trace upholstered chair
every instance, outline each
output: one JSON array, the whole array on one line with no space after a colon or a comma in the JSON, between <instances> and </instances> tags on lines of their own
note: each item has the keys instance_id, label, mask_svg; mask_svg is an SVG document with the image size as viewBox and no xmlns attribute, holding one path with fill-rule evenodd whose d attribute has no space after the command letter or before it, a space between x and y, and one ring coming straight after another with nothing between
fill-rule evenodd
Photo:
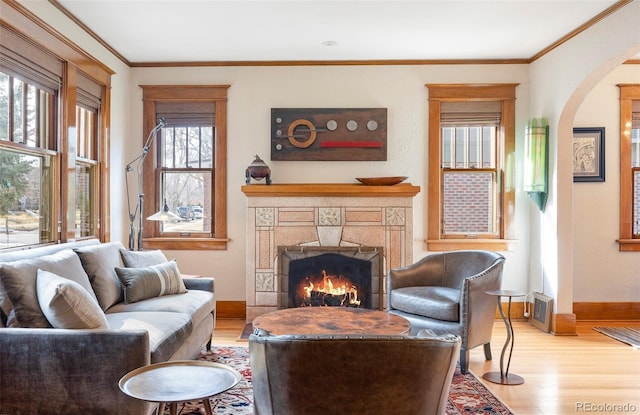
<instances>
[{"instance_id":1,"label":"upholstered chair","mask_svg":"<svg viewBox=\"0 0 640 415\"><path fill-rule=\"evenodd\" d=\"M428 329L438 334L454 334L461 337L460 364L462 373L466 373L469 365L469 350L483 344L486 360L492 360L490 343L497 305L496 297L488 295L485 291L500 290L505 258L496 252L477 250L461 250L428 255L412 265L388 271L386 281L387 311L405 318L410 321L412 335L423 329Z\"/></svg>"},{"instance_id":2,"label":"upholstered chair","mask_svg":"<svg viewBox=\"0 0 640 415\"><path fill-rule=\"evenodd\" d=\"M446 407L451 381L454 373L461 341L458 336L427 337L413 336L281 335L275 336L251 334L249 341L250 358L252 374L254 409L255 415L324 415L328 414L359 415L401 414L442 415Z\"/></svg>"}]
</instances>

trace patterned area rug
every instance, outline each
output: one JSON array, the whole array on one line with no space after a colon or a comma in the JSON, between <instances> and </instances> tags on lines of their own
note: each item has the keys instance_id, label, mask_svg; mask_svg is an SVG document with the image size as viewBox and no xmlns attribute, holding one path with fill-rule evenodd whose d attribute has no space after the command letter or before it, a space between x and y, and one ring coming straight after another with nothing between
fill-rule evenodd
<instances>
[{"instance_id":1,"label":"patterned area rug","mask_svg":"<svg viewBox=\"0 0 640 415\"><path fill-rule=\"evenodd\" d=\"M634 347L640 347L640 327L593 327L594 330L606 335L621 342L626 343Z\"/></svg>"},{"instance_id":2,"label":"patterned area rug","mask_svg":"<svg viewBox=\"0 0 640 415\"><path fill-rule=\"evenodd\" d=\"M211 398L212 410L215 415L253 415L251 376L248 347L218 347L209 352L202 352L199 359L226 364L236 369L243 375L243 379L235 387L224 393ZM456 368L449 394L449 401L445 413L447 415L469 415L473 414L492 415L512 415L511 411L485 388L483 384L470 373L464 375ZM199 415L205 413L201 402L188 402L178 405L178 414L183 415ZM164 415L170 414L168 408Z\"/></svg>"}]
</instances>

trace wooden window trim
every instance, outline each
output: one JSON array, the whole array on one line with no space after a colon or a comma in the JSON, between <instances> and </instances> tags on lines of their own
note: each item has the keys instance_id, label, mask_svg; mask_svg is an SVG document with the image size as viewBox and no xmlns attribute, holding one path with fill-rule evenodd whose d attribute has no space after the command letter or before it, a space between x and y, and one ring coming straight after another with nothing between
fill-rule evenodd
<instances>
[{"instance_id":1,"label":"wooden window trim","mask_svg":"<svg viewBox=\"0 0 640 415\"><path fill-rule=\"evenodd\" d=\"M428 193L427 250L432 251L446 251L464 249L485 249L501 251L513 250L515 242L515 191L514 180L515 146L515 90L518 84L427 84L429 95L429 114L428 141L429 161L428 174L429 178ZM442 193L441 157L442 157L440 123L441 103L446 101L501 101L501 130L498 144L501 157L497 157L497 168L503 171L501 209L501 214L498 239L443 239L442 234L442 211L441 207Z\"/></svg>"},{"instance_id":2,"label":"wooden window trim","mask_svg":"<svg viewBox=\"0 0 640 415\"><path fill-rule=\"evenodd\" d=\"M141 85L143 92L144 133L141 140L149 134L156 124L156 102L165 101L213 101L215 105L215 153L214 195L212 202L214 220L213 237L160 237L160 224L147 222L144 227L143 244L143 249L188 250L226 250L228 241L227 234L227 188L227 91L230 85ZM156 173L157 161L156 157L147 157L144 162L143 169L144 191L146 200L143 218L149 216L160 209L160 201L158 195L160 191L160 184ZM156 154L154 141L150 150L150 154Z\"/></svg>"},{"instance_id":3,"label":"wooden window trim","mask_svg":"<svg viewBox=\"0 0 640 415\"><path fill-rule=\"evenodd\" d=\"M631 133L632 111L632 104L634 100L640 100L640 84L618 84L620 92L620 206L619 239L617 240L619 247L619 251L627 251L640 252L640 239L634 239L632 236L632 224L633 218L632 205L632 180L631 157Z\"/></svg>"},{"instance_id":4,"label":"wooden window trim","mask_svg":"<svg viewBox=\"0 0 640 415\"><path fill-rule=\"evenodd\" d=\"M82 239L76 236L74 215L70 212L70 206L75 206L75 192L70 190L75 187L75 154L68 154L76 147L73 142L75 125L75 112L78 71L99 84L102 90L98 138L99 182L96 221L98 228L98 238L102 241L110 241L110 221L109 156L110 96L111 76L115 73L105 65L94 58L17 2L4 0L0 25L16 33L52 54L63 63L62 84L58 91L59 96L58 113L51 126L61 133L51 135L52 142L47 144L47 148L57 150L54 159L56 166L53 179L52 222L56 224L53 231L58 236L54 239L63 242Z\"/></svg>"}]
</instances>

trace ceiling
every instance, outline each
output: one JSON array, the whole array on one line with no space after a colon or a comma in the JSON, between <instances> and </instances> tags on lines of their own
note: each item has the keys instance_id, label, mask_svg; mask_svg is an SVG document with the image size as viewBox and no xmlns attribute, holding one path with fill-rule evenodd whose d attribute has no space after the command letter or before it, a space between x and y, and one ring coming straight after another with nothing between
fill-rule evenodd
<instances>
[{"instance_id":1,"label":"ceiling","mask_svg":"<svg viewBox=\"0 0 640 415\"><path fill-rule=\"evenodd\" d=\"M216 62L295 61L369 61L398 60L402 61L507 60L528 61L545 51L618 2L614 0L396 0L359 1L337 0L322 1L304 0L274 1L270 0L49 0L82 25L128 64Z\"/></svg>"}]
</instances>

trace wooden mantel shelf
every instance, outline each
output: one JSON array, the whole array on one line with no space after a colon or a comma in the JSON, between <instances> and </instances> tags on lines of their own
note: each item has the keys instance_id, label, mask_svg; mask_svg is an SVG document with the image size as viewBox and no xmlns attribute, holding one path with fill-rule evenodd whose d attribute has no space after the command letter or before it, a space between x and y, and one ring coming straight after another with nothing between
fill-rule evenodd
<instances>
[{"instance_id":1,"label":"wooden mantel shelf","mask_svg":"<svg viewBox=\"0 0 640 415\"><path fill-rule=\"evenodd\" d=\"M408 183L404 183L388 186L374 186L355 183L306 183L302 184L255 184L245 185L241 187L241 191L248 197L413 197L420 191L420 187Z\"/></svg>"}]
</instances>

